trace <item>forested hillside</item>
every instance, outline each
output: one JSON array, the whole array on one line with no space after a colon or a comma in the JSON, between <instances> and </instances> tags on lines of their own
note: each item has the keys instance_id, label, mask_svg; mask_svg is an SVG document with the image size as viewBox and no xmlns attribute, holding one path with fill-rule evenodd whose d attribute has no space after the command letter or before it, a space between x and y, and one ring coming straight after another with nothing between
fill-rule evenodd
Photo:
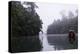
<instances>
[{"instance_id":1,"label":"forested hillside","mask_svg":"<svg viewBox=\"0 0 80 54\"><path fill-rule=\"evenodd\" d=\"M62 19L60 20L61 19L56 20L50 25L48 26L47 33L50 34L62 34L70 32L68 31L70 30L74 30L77 34L78 32L78 15L75 15L71 12L69 12L68 16L62 15ZM77 14L77 9L76 12Z\"/></svg>"}]
</instances>

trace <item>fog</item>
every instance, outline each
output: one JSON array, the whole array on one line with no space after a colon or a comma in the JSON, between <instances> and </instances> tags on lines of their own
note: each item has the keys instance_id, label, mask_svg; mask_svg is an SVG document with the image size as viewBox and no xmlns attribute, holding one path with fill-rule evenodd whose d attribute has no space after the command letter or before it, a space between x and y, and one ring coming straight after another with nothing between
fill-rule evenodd
<instances>
[{"instance_id":1,"label":"fog","mask_svg":"<svg viewBox=\"0 0 80 54\"><path fill-rule=\"evenodd\" d=\"M41 19L43 23L42 27L44 27L42 29L45 34L48 26L49 25L52 23L53 23L54 20L61 19L62 17L61 13L62 14L65 14L67 16L69 11L72 11L75 15L75 10L77 9L77 5L69 4L61 4L47 3L36 3L36 4L39 8L36 9L36 11L40 17L40 19Z\"/></svg>"}]
</instances>

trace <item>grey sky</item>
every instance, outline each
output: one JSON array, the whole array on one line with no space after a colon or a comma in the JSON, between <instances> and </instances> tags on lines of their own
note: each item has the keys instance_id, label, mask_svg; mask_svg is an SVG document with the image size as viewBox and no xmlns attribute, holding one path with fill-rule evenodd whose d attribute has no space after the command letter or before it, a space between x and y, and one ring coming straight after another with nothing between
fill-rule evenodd
<instances>
[{"instance_id":1,"label":"grey sky","mask_svg":"<svg viewBox=\"0 0 80 54\"><path fill-rule=\"evenodd\" d=\"M55 18L55 20L60 19L61 19L61 14L60 13L62 10L65 14L66 16L70 10L71 11L74 13L77 8L77 5L67 4L61 4L47 3L36 3L36 5L40 8L36 9L36 10L40 17L41 20L42 18L43 24L43 30L42 28L43 32L46 32L48 25L50 25L54 20Z\"/></svg>"}]
</instances>

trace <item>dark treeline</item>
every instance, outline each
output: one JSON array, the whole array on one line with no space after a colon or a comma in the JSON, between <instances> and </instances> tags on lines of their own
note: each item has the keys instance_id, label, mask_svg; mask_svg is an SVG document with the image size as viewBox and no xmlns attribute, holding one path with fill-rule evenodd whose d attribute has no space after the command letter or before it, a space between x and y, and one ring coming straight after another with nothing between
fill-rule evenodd
<instances>
[{"instance_id":1,"label":"dark treeline","mask_svg":"<svg viewBox=\"0 0 80 54\"><path fill-rule=\"evenodd\" d=\"M78 15L75 16L70 10L68 17L67 15L66 17L63 13L62 15L62 19L60 20L61 19L55 20L54 21L51 25L49 25L47 30L47 34L64 34L69 32L69 30L74 30L77 34L78 30ZM76 15L78 11L76 9Z\"/></svg>"},{"instance_id":2,"label":"dark treeline","mask_svg":"<svg viewBox=\"0 0 80 54\"><path fill-rule=\"evenodd\" d=\"M9 4L9 10L11 15L10 19L11 17L11 41L10 39L11 43L10 52L15 52L30 51L36 51L41 50L41 46L42 47L40 43L39 36L38 37L39 33L40 29L41 31L42 25L42 21L41 21L39 16L35 10L35 8L39 8L38 7L34 2L24 2L22 3L18 1L10 1ZM27 7L22 6L24 5ZM37 35L37 39L36 37Z\"/></svg>"},{"instance_id":3,"label":"dark treeline","mask_svg":"<svg viewBox=\"0 0 80 54\"><path fill-rule=\"evenodd\" d=\"M24 8L22 4L21 3L16 1L17 2L11 2L11 21L12 27L11 25L12 33L11 31L12 35L13 36L17 36L15 37L20 36L18 37L23 36L34 35L38 35L39 32L42 27L41 23L42 25L42 23L38 14L36 13L35 8L38 8L35 3L31 2L24 2L23 4L27 6L31 6L29 7Z\"/></svg>"}]
</instances>

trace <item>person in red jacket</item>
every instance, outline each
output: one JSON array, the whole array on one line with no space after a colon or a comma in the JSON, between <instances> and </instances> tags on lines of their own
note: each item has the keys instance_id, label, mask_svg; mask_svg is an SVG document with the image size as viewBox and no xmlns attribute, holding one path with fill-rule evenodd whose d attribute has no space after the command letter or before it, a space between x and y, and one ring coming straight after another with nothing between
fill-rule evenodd
<instances>
[{"instance_id":1,"label":"person in red jacket","mask_svg":"<svg viewBox=\"0 0 80 54\"><path fill-rule=\"evenodd\" d=\"M75 34L74 30L70 30L69 33L69 41L71 44L74 43L75 39Z\"/></svg>"}]
</instances>

